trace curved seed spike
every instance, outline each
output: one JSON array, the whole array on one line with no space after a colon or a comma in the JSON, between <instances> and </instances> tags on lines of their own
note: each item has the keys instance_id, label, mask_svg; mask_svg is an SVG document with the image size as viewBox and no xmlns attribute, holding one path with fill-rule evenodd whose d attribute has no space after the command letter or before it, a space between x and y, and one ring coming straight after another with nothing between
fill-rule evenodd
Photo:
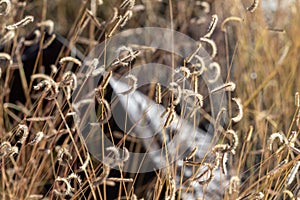
<instances>
[{"instance_id":1,"label":"curved seed spike","mask_svg":"<svg viewBox=\"0 0 300 200\"><path fill-rule=\"evenodd\" d=\"M222 22L221 26L221 30L224 32L226 32L226 27L225 26L228 22L233 21L242 22L243 20L241 19L243 18L232 16L227 18Z\"/></svg>"},{"instance_id":2,"label":"curved seed spike","mask_svg":"<svg viewBox=\"0 0 300 200\"><path fill-rule=\"evenodd\" d=\"M253 13L257 8L259 4L259 0L254 0L251 6L248 7L247 10Z\"/></svg>"},{"instance_id":3,"label":"curved seed spike","mask_svg":"<svg viewBox=\"0 0 300 200\"><path fill-rule=\"evenodd\" d=\"M215 13L213 16L212 14L212 19L208 29L207 34L203 37L206 38L210 38L214 31L217 25L218 21L218 17Z\"/></svg>"},{"instance_id":4,"label":"curved seed spike","mask_svg":"<svg viewBox=\"0 0 300 200\"><path fill-rule=\"evenodd\" d=\"M238 122L242 119L243 115L243 107L240 99L238 98L232 98L233 101L235 101L238 107L238 111L239 111L237 115L231 119L236 123Z\"/></svg>"},{"instance_id":5,"label":"curved seed spike","mask_svg":"<svg viewBox=\"0 0 300 200\"><path fill-rule=\"evenodd\" d=\"M201 42L205 42L209 44L210 45L212 50L211 55L212 59L213 58L216 56L217 52L217 47L214 41L210 39L203 37L201 38L200 39Z\"/></svg>"},{"instance_id":6,"label":"curved seed spike","mask_svg":"<svg viewBox=\"0 0 300 200\"><path fill-rule=\"evenodd\" d=\"M6 26L6 29L9 30L14 30L21 27L25 26L30 23L34 21L34 17L32 16L26 16L25 18L14 24Z\"/></svg>"}]
</instances>

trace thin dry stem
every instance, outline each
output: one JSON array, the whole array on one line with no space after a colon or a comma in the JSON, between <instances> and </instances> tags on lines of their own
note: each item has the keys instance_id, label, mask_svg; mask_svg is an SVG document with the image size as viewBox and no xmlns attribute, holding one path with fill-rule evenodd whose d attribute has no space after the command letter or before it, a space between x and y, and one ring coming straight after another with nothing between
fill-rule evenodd
<instances>
[{"instance_id":1,"label":"thin dry stem","mask_svg":"<svg viewBox=\"0 0 300 200\"><path fill-rule=\"evenodd\" d=\"M300 161L297 161L295 165L293 167L286 180L286 184L287 186L291 185L291 184L294 180L296 176L296 175L299 171L300 163Z\"/></svg>"}]
</instances>

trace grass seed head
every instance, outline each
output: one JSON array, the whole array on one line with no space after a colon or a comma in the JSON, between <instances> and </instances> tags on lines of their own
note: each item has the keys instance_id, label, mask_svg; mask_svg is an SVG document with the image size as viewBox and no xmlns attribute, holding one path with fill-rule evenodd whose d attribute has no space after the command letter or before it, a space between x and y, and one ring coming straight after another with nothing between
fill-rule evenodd
<instances>
[{"instance_id":1,"label":"grass seed head","mask_svg":"<svg viewBox=\"0 0 300 200\"><path fill-rule=\"evenodd\" d=\"M66 178L60 177L58 176L55 180L55 182L61 182L65 183L66 187L64 190L64 187L63 189L61 185L59 188L61 189L57 190L59 189L54 189L53 192L58 195L60 196L64 196L71 195L72 197L72 191L74 191L74 187L73 189L70 183Z\"/></svg>"},{"instance_id":2,"label":"grass seed head","mask_svg":"<svg viewBox=\"0 0 300 200\"><path fill-rule=\"evenodd\" d=\"M26 16L25 18L14 24L6 26L6 29L9 31L17 29L25 26L30 23L34 21L34 17L32 16Z\"/></svg>"},{"instance_id":3,"label":"grass seed head","mask_svg":"<svg viewBox=\"0 0 300 200\"><path fill-rule=\"evenodd\" d=\"M259 4L259 0L254 0L251 6L248 7L247 10L253 13L257 8Z\"/></svg>"},{"instance_id":4,"label":"grass seed head","mask_svg":"<svg viewBox=\"0 0 300 200\"><path fill-rule=\"evenodd\" d=\"M46 27L46 29L47 33L51 35L53 33L54 29L54 22L51 20L47 20L37 23L37 26L40 27Z\"/></svg>"},{"instance_id":5,"label":"grass seed head","mask_svg":"<svg viewBox=\"0 0 300 200\"><path fill-rule=\"evenodd\" d=\"M102 183L106 181L108 176L109 176L111 168L108 165L104 164L103 165L102 170L103 170L101 175L93 180L93 186L96 187L99 185L104 184Z\"/></svg>"},{"instance_id":6,"label":"grass seed head","mask_svg":"<svg viewBox=\"0 0 300 200\"><path fill-rule=\"evenodd\" d=\"M238 111L239 111L237 115L236 116L232 118L232 121L236 123L240 121L243 117L243 107L240 99L238 98L232 98L233 101L235 101L238 107Z\"/></svg>"},{"instance_id":7,"label":"grass seed head","mask_svg":"<svg viewBox=\"0 0 300 200\"><path fill-rule=\"evenodd\" d=\"M44 137L44 133L42 132L38 132L35 137L31 142L29 142L30 145L34 145L40 142Z\"/></svg>"},{"instance_id":8,"label":"grass seed head","mask_svg":"<svg viewBox=\"0 0 300 200\"><path fill-rule=\"evenodd\" d=\"M227 18L222 22L221 26L221 30L224 32L226 32L226 24L231 21L243 22L241 21L243 21L242 18L233 16Z\"/></svg>"},{"instance_id":9,"label":"grass seed head","mask_svg":"<svg viewBox=\"0 0 300 200\"><path fill-rule=\"evenodd\" d=\"M160 104L162 101L161 91L161 87L160 83L156 83L155 92L155 97L156 103Z\"/></svg>"},{"instance_id":10,"label":"grass seed head","mask_svg":"<svg viewBox=\"0 0 300 200\"><path fill-rule=\"evenodd\" d=\"M81 61L76 58L69 56L65 57L64 57L59 60L60 65L64 65L63 64L68 62L72 62L79 66L83 66L82 65Z\"/></svg>"},{"instance_id":11,"label":"grass seed head","mask_svg":"<svg viewBox=\"0 0 300 200\"><path fill-rule=\"evenodd\" d=\"M22 135L21 139L18 141L19 143L23 144L27 138L29 134L29 131L27 126L25 125L19 124L16 132L16 135Z\"/></svg>"},{"instance_id":12,"label":"grass seed head","mask_svg":"<svg viewBox=\"0 0 300 200\"><path fill-rule=\"evenodd\" d=\"M173 99L172 103L173 105L177 105L179 104L181 99L182 93L181 87L175 82L171 82L169 85L169 90L177 96L175 97L177 98Z\"/></svg>"},{"instance_id":13,"label":"grass seed head","mask_svg":"<svg viewBox=\"0 0 300 200\"><path fill-rule=\"evenodd\" d=\"M1 5L5 4L5 9L0 12L0 16L4 16L8 15L11 11L12 7L11 1L9 0L1 0L0 2L0 6Z\"/></svg>"},{"instance_id":14,"label":"grass seed head","mask_svg":"<svg viewBox=\"0 0 300 200\"><path fill-rule=\"evenodd\" d=\"M220 91L224 91L233 92L235 90L236 86L236 84L232 82L227 82L229 83L226 83L220 86L215 88L212 90L211 89L211 93L219 92Z\"/></svg>"},{"instance_id":15,"label":"grass seed head","mask_svg":"<svg viewBox=\"0 0 300 200\"><path fill-rule=\"evenodd\" d=\"M211 39L205 38L206 37L201 37L200 40L202 42L208 43L210 45L212 50L211 55L212 59L213 57L214 59L217 54L217 47L215 42Z\"/></svg>"},{"instance_id":16,"label":"grass seed head","mask_svg":"<svg viewBox=\"0 0 300 200\"><path fill-rule=\"evenodd\" d=\"M27 46L31 46L39 42L41 38L41 32L38 30L36 30L32 33L34 34L34 38L30 40L24 40L24 45Z\"/></svg>"},{"instance_id":17,"label":"grass seed head","mask_svg":"<svg viewBox=\"0 0 300 200\"><path fill-rule=\"evenodd\" d=\"M284 134L281 132L277 132L272 134L271 134L268 140L268 148L271 152L273 150L273 146L274 140L278 138L280 141L280 143L284 143L286 139Z\"/></svg>"},{"instance_id":18,"label":"grass seed head","mask_svg":"<svg viewBox=\"0 0 300 200\"><path fill-rule=\"evenodd\" d=\"M212 17L207 33L204 37L205 38L210 38L214 31L217 25L218 21L218 17L215 13L213 16L212 14Z\"/></svg>"},{"instance_id":19,"label":"grass seed head","mask_svg":"<svg viewBox=\"0 0 300 200\"><path fill-rule=\"evenodd\" d=\"M204 1L196 1L196 5L199 6L201 6L203 9L204 13L209 13L211 9L210 6L210 4L208 2Z\"/></svg>"},{"instance_id":20,"label":"grass seed head","mask_svg":"<svg viewBox=\"0 0 300 200\"><path fill-rule=\"evenodd\" d=\"M58 160L60 164L64 165L70 162L69 161L69 160L73 160L73 156L70 154L69 150L65 147L56 146L55 149L57 152L57 160Z\"/></svg>"}]
</instances>

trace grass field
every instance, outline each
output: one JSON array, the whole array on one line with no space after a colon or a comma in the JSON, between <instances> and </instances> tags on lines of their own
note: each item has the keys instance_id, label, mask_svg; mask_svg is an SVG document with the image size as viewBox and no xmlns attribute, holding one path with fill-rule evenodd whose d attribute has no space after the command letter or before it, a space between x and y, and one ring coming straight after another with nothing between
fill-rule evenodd
<instances>
[{"instance_id":1,"label":"grass field","mask_svg":"<svg viewBox=\"0 0 300 200\"><path fill-rule=\"evenodd\" d=\"M143 199L287 199L300 200L300 144L299 140L300 120L300 1L277 0L273 2L260 0L249 1L243 0L208 1L184 0L70 0L0 0L0 169L0 199ZM129 89L116 97L129 96L134 93L143 94L148 100L165 109L164 115L155 114L146 123L159 123L162 129L149 143L141 137L149 129L121 128L117 122L112 95L114 90L113 80L124 79ZM176 54L185 43L174 34L164 40L157 31L145 39L152 39L165 48L170 46L171 51L133 43L126 46L109 46L112 39L137 28L146 27L166 28L163 30L174 30L186 36L210 56L208 61L201 57L197 48L185 57ZM73 92L84 88L88 66L96 65L97 60L85 60L87 56L102 59L98 69L88 76L99 77L97 85L88 88L94 93L85 93L89 100L95 102L96 120L99 124L99 134L90 138L100 146L89 147L83 139L79 126L94 118L78 117L78 108ZM202 146L190 145L181 158L176 157L183 145L194 144L192 136L181 139L173 151L167 144L179 134L174 128L180 119L186 127L190 124L193 130L203 130L211 138L205 146L205 153L200 150ZM152 145L165 150L161 157L169 166L141 172L140 161L131 158L131 151L144 155L152 150ZM158 75L139 70L138 66L155 63L170 67L165 77L163 68L156 68ZM125 119L135 115L138 103L123 105ZM109 52L116 52L118 56L113 62L108 62ZM141 74L153 81L141 86ZM159 74L169 80L169 86L159 82ZM103 138L108 138L113 146L104 148ZM95 49L100 44L104 45L100 57ZM192 109L182 104L188 100L192 103ZM135 171L125 170L129 166L134 167Z\"/></svg>"}]
</instances>

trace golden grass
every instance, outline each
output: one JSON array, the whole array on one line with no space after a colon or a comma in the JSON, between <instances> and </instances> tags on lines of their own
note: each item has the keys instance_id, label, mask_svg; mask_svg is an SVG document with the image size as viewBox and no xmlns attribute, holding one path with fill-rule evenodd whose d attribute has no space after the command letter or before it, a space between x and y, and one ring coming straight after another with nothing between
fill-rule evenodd
<instances>
[{"instance_id":1,"label":"golden grass","mask_svg":"<svg viewBox=\"0 0 300 200\"><path fill-rule=\"evenodd\" d=\"M291 7L279 9L273 14L266 17L260 1L180 1L95 1L97 0L71 2L62 0L54 1L47 0L22 3L16 1L0 0L0 48L0 151L1 166L0 199L6 199L142 199L180 199L186 194L193 194L195 190L194 183L204 193L203 199L300 199L299 153L300 111L299 89L300 83L300 38L300 3L296 0ZM184 160L176 161L164 169L160 169L150 173L131 173L123 172L120 167L128 160L129 152L147 152L141 140L115 129L117 125L112 122L111 106L107 97L111 90L109 83L112 76L119 77L137 65L154 61L173 66L172 82L166 89L159 83L155 83L146 88L137 88L138 77L130 73L125 77L130 87L123 95L139 90L167 109L161 117L163 126L161 146L166 146L167 138L173 138L172 134L165 131L177 121L177 107L182 99L191 99L195 102L191 118L199 111L203 117L203 121L207 120L214 124L214 138L211 145L211 151L199 158L196 153L201 148L191 146ZM107 41L116 34L126 29L149 26L171 28L186 34L199 42L197 51L179 63L176 56L145 46L122 47L119 51L119 57L112 66L104 66L90 76L97 76L106 72L102 81L95 90L95 98L97 103L98 119L102 130L115 146L103 150L107 155L102 155L106 162L102 163L89 153L86 145L78 133L78 124L80 120L75 112L79 108L72 106L71 95L82 83L77 83L78 69L83 65L82 60L73 56L70 49L77 47L85 56L100 42ZM44 54L55 41L58 35L63 35L69 42L67 46L57 50L58 54L51 66L50 73L46 74L43 64ZM225 91L227 95L228 107L215 114L210 112L211 96ZM223 78L224 84L208 92L199 76L207 70L216 71L215 78L207 81L212 82L219 77ZM32 65L22 63L24 47L38 46ZM206 185L211 183L214 177L219 178L216 169L220 169L222 179L219 184L220 195L206 189ZM204 48L212 54L213 62L207 67L202 58L196 55L200 48ZM186 90L173 79L173 74L182 74L182 80L192 80L192 90ZM22 91L25 101L20 101L17 92L11 89L18 76L21 81L17 89ZM183 175L185 170L193 172L188 179ZM166 150L164 157L168 161L173 159ZM229 120L224 121L222 117L228 110ZM79 102L77 107L84 106L87 102ZM224 180L225 174L229 175L228 181ZM191 62L193 59L198 62L194 66ZM32 74L28 74L28 68L32 68ZM116 147L123 149L122 155ZM12 102L11 98L15 98L19 101Z\"/></svg>"}]
</instances>

